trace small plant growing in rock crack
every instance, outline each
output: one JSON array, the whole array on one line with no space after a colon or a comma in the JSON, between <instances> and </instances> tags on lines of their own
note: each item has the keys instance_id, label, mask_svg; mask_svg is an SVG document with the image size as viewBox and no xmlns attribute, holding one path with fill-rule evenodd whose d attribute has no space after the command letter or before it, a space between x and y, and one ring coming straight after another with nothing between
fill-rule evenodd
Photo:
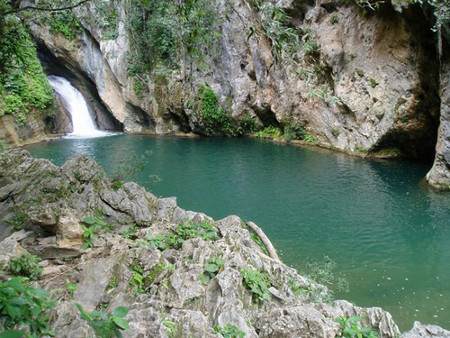
<instances>
[{"instance_id":1,"label":"small plant growing in rock crack","mask_svg":"<svg viewBox=\"0 0 450 338\"><path fill-rule=\"evenodd\" d=\"M191 220L182 220L182 222L174 229L165 234L147 235L148 244L152 247L155 247L162 251L172 248L175 249L179 249L186 240L200 237L207 241L215 242L219 237L217 230L209 221L204 221L197 223Z\"/></svg>"},{"instance_id":2,"label":"small plant growing in rock crack","mask_svg":"<svg viewBox=\"0 0 450 338\"><path fill-rule=\"evenodd\" d=\"M282 136L282 131L278 128L274 126L268 126L261 130L256 133L255 136L258 138L278 138Z\"/></svg>"},{"instance_id":3,"label":"small plant growing in rock crack","mask_svg":"<svg viewBox=\"0 0 450 338\"><path fill-rule=\"evenodd\" d=\"M7 221L8 224L12 226L14 231L18 231L24 228L27 223L29 218L27 214L23 212L17 212L14 217L13 217Z\"/></svg>"},{"instance_id":4,"label":"small plant growing in rock crack","mask_svg":"<svg viewBox=\"0 0 450 338\"><path fill-rule=\"evenodd\" d=\"M134 222L128 229L122 232L122 237L126 239L135 240L137 236L136 235L138 228L136 224Z\"/></svg>"},{"instance_id":5,"label":"small plant growing in rock crack","mask_svg":"<svg viewBox=\"0 0 450 338\"><path fill-rule=\"evenodd\" d=\"M215 257L217 258L207 260L204 266L204 270L203 274L200 275L200 279L203 283L207 284L210 280L214 279L224 265L226 261L219 257Z\"/></svg>"},{"instance_id":6,"label":"small plant growing in rock crack","mask_svg":"<svg viewBox=\"0 0 450 338\"><path fill-rule=\"evenodd\" d=\"M82 235L84 242L81 248L83 249L92 248L94 245L94 238L98 235L101 230L112 230L112 225L100 218L87 217L83 221L84 225L81 226L83 231Z\"/></svg>"},{"instance_id":7,"label":"small plant growing in rock crack","mask_svg":"<svg viewBox=\"0 0 450 338\"><path fill-rule=\"evenodd\" d=\"M218 325L215 326L215 332L221 335L225 338L243 338L245 335L245 333L239 330L239 328L234 325L228 323L223 327L222 327Z\"/></svg>"},{"instance_id":8,"label":"small plant growing in rock crack","mask_svg":"<svg viewBox=\"0 0 450 338\"><path fill-rule=\"evenodd\" d=\"M8 262L8 271L15 276L19 276L28 277L32 280L37 280L42 273L43 269L37 264L42 260L38 256L27 253L25 253L16 258L11 258Z\"/></svg>"},{"instance_id":9,"label":"small plant growing in rock crack","mask_svg":"<svg viewBox=\"0 0 450 338\"><path fill-rule=\"evenodd\" d=\"M359 322L361 321L361 317L357 316L353 316L348 318L344 317L339 317L334 320L335 322L340 324L340 327L336 337L356 338L377 338L378 336L377 332L373 331L370 327L361 327Z\"/></svg>"},{"instance_id":10,"label":"small plant growing in rock crack","mask_svg":"<svg viewBox=\"0 0 450 338\"><path fill-rule=\"evenodd\" d=\"M334 13L333 12L330 16L330 23L333 24L337 23L339 22L339 18L338 14Z\"/></svg>"},{"instance_id":11,"label":"small plant growing in rock crack","mask_svg":"<svg viewBox=\"0 0 450 338\"><path fill-rule=\"evenodd\" d=\"M107 338L114 337L121 338L122 336L121 331L129 328L128 322L124 319L130 309L126 307L117 307L113 310L113 314L111 315L104 311L96 311L86 312L80 304L75 304L81 314L81 318L87 321L88 323L94 331L96 337L101 338Z\"/></svg>"},{"instance_id":12,"label":"small plant growing in rock crack","mask_svg":"<svg viewBox=\"0 0 450 338\"><path fill-rule=\"evenodd\" d=\"M139 264L137 260L134 260L132 266L131 264L130 268L133 273L133 275L129 282L129 285L136 288L136 292L141 294L145 293L144 276L144 268Z\"/></svg>"},{"instance_id":13,"label":"small plant growing in rock crack","mask_svg":"<svg viewBox=\"0 0 450 338\"><path fill-rule=\"evenodd\" d=\"M2 337L30 337L53 336L56 334L50 328L48 310L52 309L55 305L48 292L42 289L30 287L28 278L18 277L14 277L6 281L0 282L0 321L3 327Z\"/></svg>"},{"instance_id":14,"label":"small plant growing in rock crack","mask_svg":"<svg viewBox=\"0 0 450 338\"><path fill-rule=\"evenodd\" d=\"M78 284L74 283L71 283L69 279L66 279L65 285L68 293L71 298L73 297L75 291L77 290Z\"/></svg>"},{"instance_id":15,"label":"small plant growing in rock crack","mask_svg":"<svg viewBox=\"0 0 450 338\"><path fill-rule=\"evenodd\" d=\"M174 322L169 320L165 320L161 322L167 329L168 337L171 338L175 338L177 335L178 330L177 329L177 324Z\"/></svg>"},{"instance_id":16,"label":"small plant growing in rock crack","mask_svg":"<svg viewBox=\"0 0 450 338\"><path fill-rule=\"evenodd\" d=\"M241 275L243 278L243 285L252 292L254 302L262 303L263 301L267 301L271 299L271 295L269 292L270 283L268 274L264 272L258 270L254 268L250 269L244 269L241 271Z\"/></svg>"},{"instance_id":17,"label":"small plant growing in rock crack","mask_svg":"<svg viewBox=\"0 0 450 338\"><path fill-rule=\"evenodd\" d=\"M6 141L0 140L0 153L5 152L7 149L8 151L8 148L5 142Z\"/></svg>"}]
</instances>

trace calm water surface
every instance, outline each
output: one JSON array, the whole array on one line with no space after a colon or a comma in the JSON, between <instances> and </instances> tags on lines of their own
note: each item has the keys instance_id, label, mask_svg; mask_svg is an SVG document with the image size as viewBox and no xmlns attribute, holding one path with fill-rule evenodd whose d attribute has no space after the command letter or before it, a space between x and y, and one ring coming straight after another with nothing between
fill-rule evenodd
<instances>
[{"instance_id":1,"label":"calm water surface","mask_svg":"<svg viewBox=\"0 0 450 338\"><path fill-rule=\"evenodd\" d=\"M327 153L250 139L196 139L156 138L140 136L118 135L104 138L86 139L67 139L25 147L35 156L47 158L59 165L72 155L80 153L90 156L102 164L106 172L112 172L116 163L147 150L153 151L144 171L132 179L148 187L148 176L155 174L162 178L161 182L150 186L151 191L158 196L177 196L179 205L186 209L204 212L216 219L235 214L259 224L271 239L286 263L302 271L306 261L321 260L327 254L338 264L337 270L345 275L350 284L350 293L336 295L362 306L381 306L391 312L402 330L410 329L414 320L438 324L450 330L450 195L429 191L421 182L429 167L423 164L366 160L339 154Z\"/></svg>"}]
</instances>

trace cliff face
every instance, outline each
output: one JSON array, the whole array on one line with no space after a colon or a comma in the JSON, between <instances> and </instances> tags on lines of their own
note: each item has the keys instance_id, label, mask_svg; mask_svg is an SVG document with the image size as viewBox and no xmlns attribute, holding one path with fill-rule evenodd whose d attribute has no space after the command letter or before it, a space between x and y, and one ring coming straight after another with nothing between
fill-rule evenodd
<instances>
[{"instance_id":1,"label":"cliff face","mask_svg":"<svg viewBox=\"0 0 450 338\"><path fill-rule=\"evenodd\" d=\"M198 87L206 83L216 92L222 105L237 122L248 113L260 126L284 126L288 122L303 127L320 144L348 152L385 156L400 155L425 160L433 158L439 125L441 118L439 149L446 148L449 128L445 128L448 88L445 83L449 67L441 67L437 47L437 35L432 32L424 11L417 5L392 5L388 3L375 13L364 15L361 9L353 4L346 5L333 1L306 1L296 0L268 3L271 8L280 8L287 16L277 24L295 31L299 40L293 53L277 52L272 28L266 25L268 18L263 10L244 0L216 1L214 8L218 17L227 17L216 25L219 32L209 49L204 49L203 64L185 72L186 64L181 64L179 71L167 71L164 78L152 75L131 76L129 70L130 48L129 31L126 27L129 9L125 1L117 1L114 5L117 10L116 33L113 40L104 40L104 29L92 20L97 14L95 6L79 9L77 14L84 28L82 33L75 41L68 41L60 34L51 34L46 26L38 23L32 26L33 31L47 57L55 57L56 62L65 67L65 72L78 80L81 88L84 84L93 85L98 94L98 101L122 124L127 132L155 132L160 134L181 131L202 132L202 117L191 105L198 99ZM438 150L436 164L428 179L436 186L449 172L444 151ZM49 73L57 67L54 61L48 68Z\"/></svg>"}]
</instances>

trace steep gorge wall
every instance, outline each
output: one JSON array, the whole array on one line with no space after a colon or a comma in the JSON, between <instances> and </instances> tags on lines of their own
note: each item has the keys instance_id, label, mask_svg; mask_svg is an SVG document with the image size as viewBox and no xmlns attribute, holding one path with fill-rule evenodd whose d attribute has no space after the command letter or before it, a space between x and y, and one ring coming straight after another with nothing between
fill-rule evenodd
<instances>
[{"instance_id":1,"label":"steep gorge wall","mask_svg":"<svg viewBox=\"0 0 450 338\"><path fill-rule=\"evenodd\" d=\"M77 14L84 27L83 33L75 41L69 41L60 34L52 35L46 26L38 23L32 27L35 36L42 45L74 74L83 74L84 81L94 84L100 100L128 132L172 133L177 132L201 131L202 124L201 117L188 102L195 101L198 87L206 82L217 93L222 104L235 120L241 120L245 113L254 116L262 126L281 126L288 120L305 128L319 144L352 153L387 155L401 155L422 160L431 160L434 154L439 123L441 117L439 152L429 182L446 188L446 183L439 184L450 170L445 155L448 151L448 131L445 127L445 111L449 106L444 99L449 91L444 84L448 68L441 67L436 45L437 35L432 32L426 16L419 6L387 4L375 14L365 15L356 5L324 0L310 1L294 0L280 1L275 4L290 16L289 26L304 34L300 37L304 45L313 41L319 46L311 51L299 50L300 57L292 64L284 54L277 60L270 37L263 34L257 39L249 37L247 32L253 27L262 32L262 15L244 0L217 1L217 16L228 15L219 25L220 35L205 55L206 66L196 67L186 76L180 72L168 72L164 78L147 76L144 89L136 87L136 77L128 76L127 65L129 60L130 44L126 28L127 12L125 1L117 1L117 34L114 40L103 40L103 31L91 18L97 14L94 6L78 9Z\"/></svg>"}]
</instances>

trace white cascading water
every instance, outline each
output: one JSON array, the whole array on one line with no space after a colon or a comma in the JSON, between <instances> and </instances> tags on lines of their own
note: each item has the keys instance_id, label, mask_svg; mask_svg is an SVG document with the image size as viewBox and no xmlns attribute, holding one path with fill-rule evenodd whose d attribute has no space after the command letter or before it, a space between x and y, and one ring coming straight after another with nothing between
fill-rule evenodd
<instances>
[{"instance_id":1,"label":"white cascading water","mask_svg":"<svg viewBox=\"0 0 450 338\"><path fill-rule=\"evenodd\" d=\"M67 135L70 137L95 137L111 135L110 133L98 130L89 112L87 104L83 96L76 88L71 85L69 81L62 77L54 76L48 76L49 82L54 90L62 97L65 106L71 115L73 128L73 132Z\"/></svg>"}]
</instances>

